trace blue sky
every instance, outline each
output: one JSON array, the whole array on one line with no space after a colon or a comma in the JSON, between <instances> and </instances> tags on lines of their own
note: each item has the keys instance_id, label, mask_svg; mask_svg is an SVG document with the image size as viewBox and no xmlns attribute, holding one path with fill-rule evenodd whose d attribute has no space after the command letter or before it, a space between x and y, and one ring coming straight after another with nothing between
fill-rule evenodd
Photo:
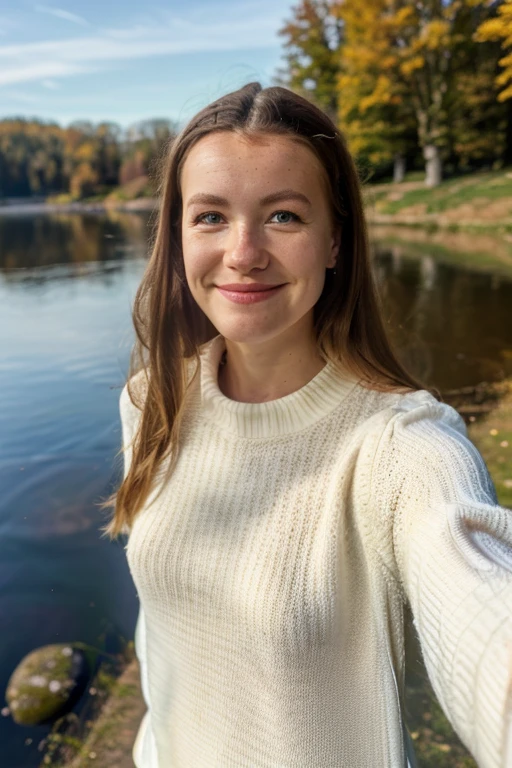
<instances>
[{"instance_id":1,"label":"blue sky","mask_svg":"<svg viewBox=\"0 0 512 768\"><path fill-rule=\"evenodd\" d=\"M37 117L54 120L64 126L77 119L115 121L124 126L152 116L184 122L209 101L252 80L270 85L277 68L282 65L283 41L276 32L289 17L295 0L192 0L141 3L134 0L58 0L38 3L30 0L0 0L0 118L12 116Z\"/></svg>"}]
</instances>

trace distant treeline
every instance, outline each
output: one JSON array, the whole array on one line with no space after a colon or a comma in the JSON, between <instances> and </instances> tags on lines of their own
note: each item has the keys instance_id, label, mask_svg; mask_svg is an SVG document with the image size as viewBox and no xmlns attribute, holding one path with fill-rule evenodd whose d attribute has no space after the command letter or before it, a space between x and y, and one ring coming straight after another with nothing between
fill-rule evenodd
<instances>
[{"instance_id":1,"label":"distant treeline","mask_svg":"<svg viewBox=\"0 0 512 768\"><path fill-rule=\"evenodd\" d=\"M110 189L139 177L148 176L151 184L155 177L153 164L176 134L176 125L169 120L157 119L143 121L125 130L115 123L105 122L95 125L85 121L75 122L64 128L55 123L17 118L0 120L0 198L38 196L67 193L75 200L106 192Z\"/></svg>"}]
</instances>

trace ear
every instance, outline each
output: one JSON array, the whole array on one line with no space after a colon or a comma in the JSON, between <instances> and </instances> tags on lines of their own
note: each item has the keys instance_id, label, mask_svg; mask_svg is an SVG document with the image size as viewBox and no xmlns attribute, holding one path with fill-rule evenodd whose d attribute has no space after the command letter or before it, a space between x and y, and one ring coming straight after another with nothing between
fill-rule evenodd
<instances>
[{"instance_id":1,"label":"ear","mask_svg":"<svg viewBox=\"0 0 512 768\"><path fill-rule=\"evenodd\" d=\"M341 243L341 225L337 225L333 227L331 239L331 245L329 257L329 261L326 268L332 268L336 266L336 262Z\"/></svg>"}]
</instances>

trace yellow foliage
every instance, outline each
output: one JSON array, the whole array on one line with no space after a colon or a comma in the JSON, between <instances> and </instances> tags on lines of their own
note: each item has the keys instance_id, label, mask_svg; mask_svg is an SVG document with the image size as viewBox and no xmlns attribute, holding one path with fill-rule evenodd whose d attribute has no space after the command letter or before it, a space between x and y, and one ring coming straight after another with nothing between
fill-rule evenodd
<instances>
[{"instance_id":1,"label":"yellow foliage","mask_svg":"<svg viewBox=\"0 0 512 768\"><path fill-rule=\"evenodd\" d=\"M400 69L403 74L407 76L413 73L414 71L423 69L425 64L425 60L423 56L418 56L413 57L409 59L404 60L400 65Z\"/></svg>"},{"instance_id":2,"label":"yellow foliage","mask_svg":"<svg viewBox=\"0 0 512 768\"><path fill-rule=\"evenodd\" d=\"M393 21L397 28L402 28L415 23L415 12L413 7L409 5L406 5L395 12Z\"/></svg>"},{"instance_id":3,"label":"yellow foliage","mask_svg":"<svg viewBox=\"0 0 512 768\"><path fill-rule=\"evenodd\" d=\"M421 33L421 38L428 49L433 50L449 45L450 26L449 22L439 19L435 19L424 27Z\"/></svg>"},{"instance_id":4,"label":"yellow foliage","mask_svg":"<svg viewBox=\"0 0 512 768\"><path fill-rule=\"evenodd\" d=\"M493 18L482 23L475 33L475 39L480 42L487 41L496 41L501 39L503 35L503 21L499 18Z\"/></svg>"},{"instance_id":5,"label":"yellow foliage","mask_svg":"<svg viewBox=\"0 0 512 768\"><path fill-rule=\"evenodd\" d=\"M389 78L381 74L377 79L373 93L366 97L361 99L359 106L361 112L364 112L371 107L390 103L392 98L392 84Z\"/></svg>"},{"instance_id":6,"label":"yellow foliage","mask_svg":"<svg viewBox=\"0 0 512 768\"><path fill-rule=\"evenodd\" d=\"M476 40L480 42L501 40L501 44L504 51L508 49L512 48L512 0L505 0L498 8L496 17L483 22L477 30L474 36ZM499 64L503 69L496 79L497 85L506 87L498 94L498 100L502 102L512 97L512 51L500 59Z\"/></svg>"}]
</instances>

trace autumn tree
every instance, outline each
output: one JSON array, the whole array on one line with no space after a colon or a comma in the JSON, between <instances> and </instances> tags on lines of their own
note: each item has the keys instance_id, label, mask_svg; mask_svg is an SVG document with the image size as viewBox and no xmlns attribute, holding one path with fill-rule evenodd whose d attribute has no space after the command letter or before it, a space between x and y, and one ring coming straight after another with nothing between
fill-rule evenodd
<instances>
[{"instance_id":1,"label":"autumn tree","mask_svg":"<svg viewBox=\"0 0 512 768\"><path fill-rule=\"evenodd\" d=\"M347 138L351 151L359 158L373 167L393 162L393 179L399 183L404 177L406 155L415 149L418 142L414 111L411 105L409 89L396 75L394 70L396 62L392 49L392 39L395 21L388 13L388 3L384 0L361 2L357 0L346 0L333 8L344 28L344 46L339 52L339 75L337 81L339 123Z\"/></svg>"},{"instance_id":2,"label":"autumn tree","mask_svg":"<svg viewBox=\"0 0 512 768\"><path fill-rule=\"evenodd\" d=\"M119 177L119 171L121 163L121 149L120 145L122 136L122 129L118 124L106 121L99 124L95 130L95 136L97 144L98 162L97 161L99 177L104 185L117 185Z\"/></svg>"},{"instance_id":3,"label":"autumn tree","mask_svg":"<svg viewBox=\"0 0 512 768\"><path fill-rule=\"evenodd\" d=\"M147 120L140 121L128 127L123 145L123 162L120 169L120 183L124 184L136 178L148 175L151 185L156 186L157 167L161 161L169 145L175 137L178 131L177 123L160 117Z\"/></svg>"},{"instance_id":4,"label":"autumn tree","mask_svg":"<svg viewBox=\"0 0 512 768\"><path fill-rule=\"evenodd\" d=\"M468 40L489 11L487 6L478 7L481 0L345 0L339 3L337 12L345 26L345 43L340 53L342 74L339 85L340 108L343 114L341 87L348 88L346 74L352 74L352 87L359 78L363 104L389 109L393 104L408 113L412 107L419 142L424 158L427 186L435 186L441 181L443 159L449 151L450 142L449 129L451 116L452 90L455 73L463 71L468 62ZM400 120L399 110L391 110L395 120Z\"/></svg>"},{"instance_id":5,"label":"autumn tree","mask_svg":"<svg viewBox=\"0 0 512 768\"><path fill-rule=\"evenodd\" d=\"M511 126L508 105L498 100L499 88L496 82L496 74L499 68L500 49L492 42L476 43L468 34L465 52L465 61L454 70L447 100L447 107L449 116L447 133L448 159L455 169L466 169L486 165L501 165L506 161L508 141Z\"/></svg>"},{"instance_id":6,"label":"autumn tree","mask_svg":"<svg viewBox=\"0 0 512 768\"><path fill-rule=\"evenodd\" d=\"M337 0L303 0L291 9L292 16L279 31L279 35L284 38L285 58L285 67L280 69L276 78L277 83L286 86L310 99L327 112L334 119L337 113L337 78L339 70L339 50L342 43L342 22L333 11Z\"/></svg>"}]
</instances>

